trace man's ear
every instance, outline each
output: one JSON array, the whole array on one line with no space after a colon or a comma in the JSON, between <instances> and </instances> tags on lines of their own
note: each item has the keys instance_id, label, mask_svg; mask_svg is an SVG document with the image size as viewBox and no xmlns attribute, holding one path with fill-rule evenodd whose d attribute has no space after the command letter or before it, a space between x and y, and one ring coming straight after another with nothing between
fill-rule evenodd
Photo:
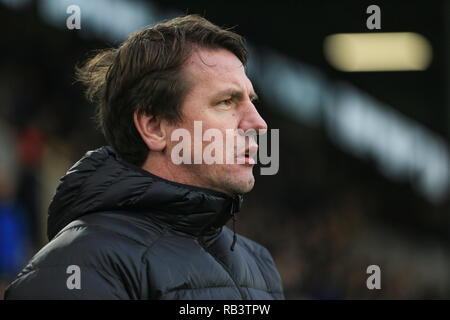
<instances>
[{"instance_id":1,"label":"man's ear","mask_svg":"<svg viewBox=\"0 0 450 320\"><path fill-rule=\"evenodd\" d=\"M165 148L167 143L166 140L166 132L165 121L163 121L158 117L152 115L148 115L143 112L136 110L134 113L134 123L144 142L148 147L150 151L163 151Z\"/></svg>"}]
</instances>

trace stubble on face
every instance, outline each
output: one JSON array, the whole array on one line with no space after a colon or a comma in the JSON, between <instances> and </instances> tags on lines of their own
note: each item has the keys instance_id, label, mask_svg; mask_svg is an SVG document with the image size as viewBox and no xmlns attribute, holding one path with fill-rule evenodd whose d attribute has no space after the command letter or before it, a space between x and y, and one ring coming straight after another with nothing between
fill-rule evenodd
<instances>
[{"instance_id":1,"label":"stubble on face","mask_svg":"<svg viewBox=\"0 0 450 320\"><path fill-rule=\"evenodd\" d=\"M208 128L214 128L220 130L225 140L227 129L237 130L245 114L246 103L249 103L248 96L254 94L250 80L246 76L244 68L240 60L233 54L226 50L197 49L191 56L184 67L183 74L190 86L190 90L186 97L182 107L182 123L177 126L188 130L191 134L192 139L191 144L192 148L191 154L194 158L194 121L202 121L203 134ZM253 165L245 164L181 164L177 170L178 178L189 184L212 189L230 194L236 193L243 194L248 192L253 188L255 181L253 174ZM236 99L231 106L221 104L221 99L226 100L228 91L242 92L242 101ZM203 141L202 150L211 142ZM224 155L231 150L223 149ZM223 141L224 149L227 144ZM233 150L235 155L238 150ZM241 140L244 137L236 137Z\"/></svg>"}]
</instances>

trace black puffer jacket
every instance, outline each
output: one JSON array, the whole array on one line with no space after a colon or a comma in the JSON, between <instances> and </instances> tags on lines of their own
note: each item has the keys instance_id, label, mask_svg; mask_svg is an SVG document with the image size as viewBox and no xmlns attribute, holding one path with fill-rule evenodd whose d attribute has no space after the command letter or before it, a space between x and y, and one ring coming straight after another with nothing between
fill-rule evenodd
<instances>
[{"instance_id":1,"label":"black puffer jacket","mask_svg":"<svg viewBox=\"0 0 450 320\"><path fill-rule=\"evenodd\" d=\"M269 252L261 246L242 236L238 236L232 252L233 232L224 225L240 208L242 196L231 196L218 192L167 181L117 159L109 146L90 152L74 165L62 179L49 209L48 236L51 241L36 254L8 288L5 295L6 299L284 299L280 278Z\"/></svg>"}]
</instances>

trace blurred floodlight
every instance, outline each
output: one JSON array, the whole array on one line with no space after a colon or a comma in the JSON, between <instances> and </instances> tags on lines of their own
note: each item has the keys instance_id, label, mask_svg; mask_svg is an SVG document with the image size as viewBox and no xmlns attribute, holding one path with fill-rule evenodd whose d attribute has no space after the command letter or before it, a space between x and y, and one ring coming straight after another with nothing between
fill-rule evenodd
<instances>
[{"instance_id":1,"label":"blurred floodlight","mask_svg":"<svg viewBox=\"0 0 450 320\"><path fill-rule=\"evenodd\" d=\"M138 0L97 0L93 1L89 0L40 0L38 3L38 10L44 21L61 28L66 28L66 20L69 16L66 9L73 4L80 8L81 18L81 28L80 33L84 35L89 34L93 34L109 40L113 42L120 42L126 39L130 33L143 28L158 21L160 18L157 11L151 2L146 2Z\"/></svg>"},{"instance_id":2,"label":"blurred floodlight","mask_svg":"<svg viewBox=\"0 0 450 320\"><path fill-rule=\"evenodd\" d=\"M416 71L425 70L430 64L432 57L432 49L430 44L426 38L419 34L409 32L393 33L370 33L336 34L326 37L324 41L324 54L329 63L338 70L351 72L358 71Z\"/></svg>"}]
</instances>

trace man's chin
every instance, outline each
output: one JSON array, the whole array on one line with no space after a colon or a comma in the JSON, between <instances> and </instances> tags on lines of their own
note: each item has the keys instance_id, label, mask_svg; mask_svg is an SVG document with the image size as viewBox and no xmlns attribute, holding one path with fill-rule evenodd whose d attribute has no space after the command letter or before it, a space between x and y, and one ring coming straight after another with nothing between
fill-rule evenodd
<instances>
[{"instance_id":1,"label":"man's chin","mask_svg":"<svg viewBox=\"0 0 450 320\"><path fill-rule=\"evenodd\" d=\"M250 174L246 174L233 181L228 181L228 192L226 193L239 194L244 194L249 192L253 189L255 181L253 174L250 171Z\"/></svg>"},{"instance_id":2,"label":"man's chin","mask_svg":"<svg viewBox=\"0 0 450 320\"><path fill-rule=\"evenodd\" d=\"M248 182L247 186L241 185L241 186L238 190L237 189L235 193L244 194L249 192L253 189L254 185L254 179L252 182Z\"/></svg>"},{"instance_id":3,"label":"man's chin","mask_svg":"<svg viewBox=\"0 0 450 320\"><path fill-rule=\"evenodd\" d=\"M192 185L203 187L229 194L244 194L250 192L253 188L255 183L255 179L253 175L253 166L234 164L233 165L216 167L214 171L210 172L208 171L209 167L194 167L197 169L204 169L197 171L196 179L191 182ZM209 177L205 179L201 179L204 177Z\"/></svg>"}]
</instances>

